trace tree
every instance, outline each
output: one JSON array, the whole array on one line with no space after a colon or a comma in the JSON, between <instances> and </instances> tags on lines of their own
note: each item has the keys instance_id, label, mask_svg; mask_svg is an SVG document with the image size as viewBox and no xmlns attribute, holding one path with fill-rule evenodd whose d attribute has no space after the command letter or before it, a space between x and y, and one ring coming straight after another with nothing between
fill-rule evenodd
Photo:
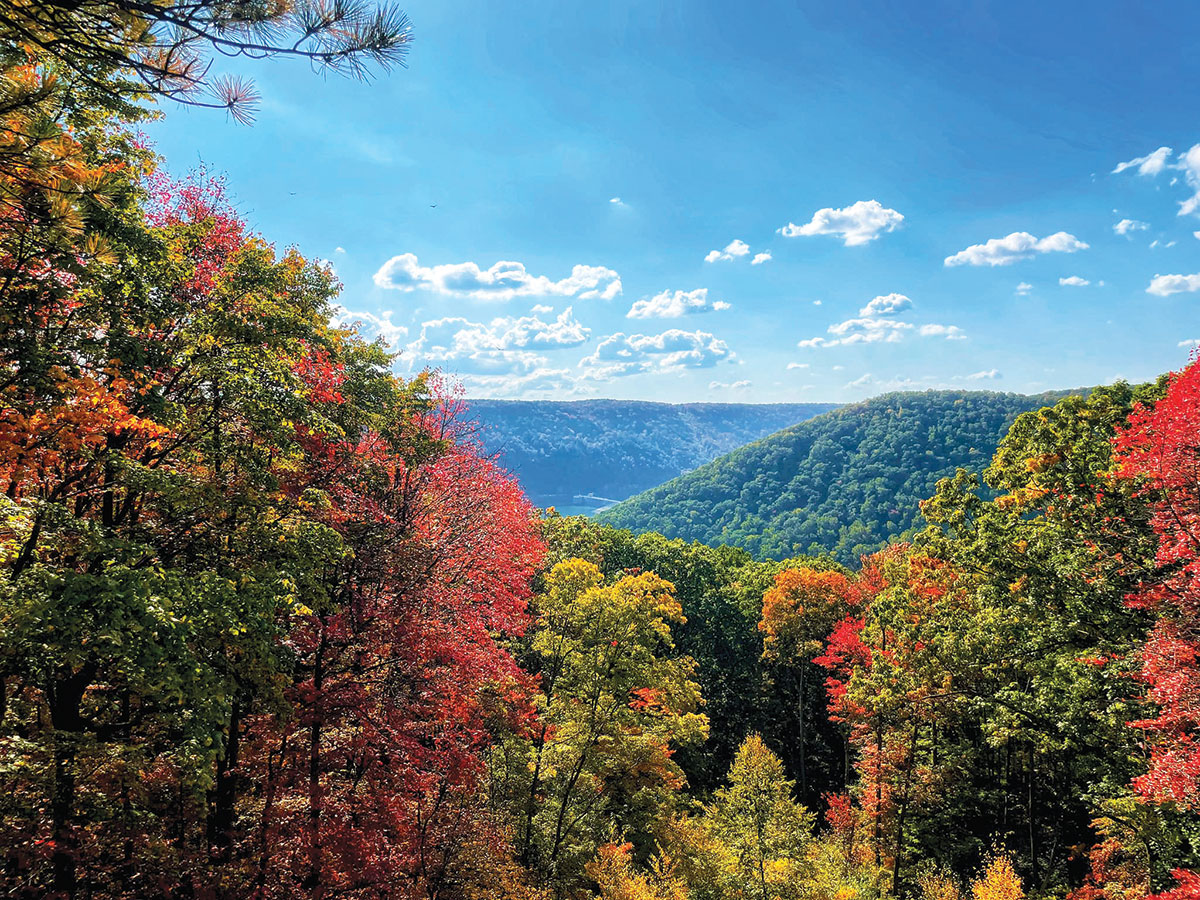
<instances>
[{"instance_id":1,"label":"tree","mask_svg":"<svg viewBox=\"0 0 1200 900\"><path fill-rule=\"evenodd\" d=\"M117 106L140 97L163 97L194 105L222 108L241 121L250 121L257 97L251 85L238 77L211 72L214 57L270 58L291 57L307 61L315 68L366 77L372 65L384 68L403 61L412 38L407 17L394 6L347 0L291 0L279 3L229 3L218 0L173 0L164 4L139 0L48 0L40 2L17 1L0 7L0 41L32 55L35 60L91 92L93 97Z\"/></svg>"},{"instance_id":2,"label":"tree","mask_svg":"<svg viewBox=\"0 0 1200 900\"><path fill-rule=\"evenodd\" d=\"M799 769L798 774L801 796L808 797L806 758L808 704L807 677L813 658L819 654L835 624L846 616L858 600L851 581L841 572L806 568L785 569L776 575L773 587L763 595L762 616L758 626L764 637L764 658L776 664L783 672L794 673L798 730L797 734Z\"/></svg>"},{"instance_id":3,"label":"tree","mask_svg":"<svg viewBox=\"0 0 1200 900\"><path fill-rule=\"evenodd\" d=\"M711 805L706 810L706 825L729 857L725 877L731 882L728 895L764 900L802 897L808 870L807 851L813 829L813 816L792 798L795 783L785 778L780 759L767 748L759 736L751 735L743 743L729 772L729 785L718 790Z\"/></svg>"},{"instance_id":4,"label":"tree","mask_svg":"<svg viewBox=\"0 0 1200 900\"><path fill-rule=\"evenodd\" d=\"M695 711L701 701L690 658L672 656L672 626L683 618L671 585L652 573L631 574L607 584L596 565L577 559L558 563L547 576L544 590L536 598L537 623L530 646L539 667L538 721L524 733L514 735L492 753L492 783L497 799L510 809L519 857L561 896L580 883L584 867L610 835L629 830L644 841L669 819L675 793L684 785L681 771L671 758L676 747L701 742L707 733L707 719Z\"/></svg>"}]
</instances>

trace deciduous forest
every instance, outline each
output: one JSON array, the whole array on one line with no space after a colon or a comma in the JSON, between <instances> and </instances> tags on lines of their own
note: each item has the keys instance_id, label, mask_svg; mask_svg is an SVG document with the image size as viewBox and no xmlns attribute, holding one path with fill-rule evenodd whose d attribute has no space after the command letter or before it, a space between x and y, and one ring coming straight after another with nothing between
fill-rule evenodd
<instances>
[{"instance_id":1,"label":"deciduous forest","mask_svg":"<svg viewBox=\"0 0 1200 900\"><path fill-rule=\"evenodd\" d=\"M537 510L484 448L461 392L437 372L399 378L386 347L329 322L340 287L329 267L252 230L219 176L173 173L136 130L139 119L187 102L249 116L255 89L219 72L220 55L293 56L352 73L401 61L410 34L400 13L335 1L310 5L86 0L2 4L0 39L0 895L31 898L427 898L431 900L1022 900L1192 900L1200 885L1200 361L1143 386L1119 383L966 420L981 434L1018 411L991 459L967 460L928 490L916 521L888 529L884 548L856 555L854 536L808 546L710 546ZM827 488L835 505L887 487L847 477ZM945 444L976 446L965 423Z\"/></svg>"}]
</instances>

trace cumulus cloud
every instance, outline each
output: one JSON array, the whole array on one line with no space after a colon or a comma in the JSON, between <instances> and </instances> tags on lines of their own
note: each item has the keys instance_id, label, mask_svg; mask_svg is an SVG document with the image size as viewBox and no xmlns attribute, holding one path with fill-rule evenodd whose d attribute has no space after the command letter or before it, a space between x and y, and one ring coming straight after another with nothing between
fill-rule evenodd
<instances>
[{"instance_id":1,"label":"cumulus cloud","mask_svg":"<svg viewBox=\"0 0 1200 900\"><path fill-rule=\"evenodd\" d=\"M993 369L976 372L967 376L968 379L975 380L997 380L1003 377L1001 373L997 369Z\"/></svg>"},{"instance_id":2,"label":"cumulus cloud","mask_svg":"<svg viewBox=\"0 0 1200 900\"><path fill-rule=\"evenodd\" d=\"M897 293L892 293L875 297L864 307L860 311L860 316L882 316L893 315L912 308L912 301L907 296Z\"/></svg>"},{"instance_id":3,"label":"cumulus cloud","mask_svg":"<svg viewBox=\"0 0 1200 900\"><path fill-rule=\"evenodd\" d=\"M470 374L497 374L530 373L546 366L547 362L541 351L579 346L587 340L590 332L575 319L572 308L568 307L554 321L546 322L534 316L517 318L505 317L497 318L488 323L473 322L461 317L447 317L422 323L419 337L407 346L407 355L412 362L442 366L452 371Z\"/></svg>"},{"instance_id":4,"label":"cumulus cloud","mask_svg":"<svg viewBox=\"0 0 1200 900\"><path fill-rule=\"evenodd\" d=\"M1155 295L1166 296L1177 293L1194 292L1200 290L1200 273L1186 275L1176 274L1160 275L1156 274L1145 292Z\"/></svg>"},{"instance_id":5,"label":"cumulus cloud","mask_svg":"<svg viewBox=\"0 0 1200 900\"><path fill-rule=\"evenodd\" d=\"M903 222L904 216L894 209L884 207L876 200L857 202L843 209L823 208L814 213L811 220L802 226L790 223L778 231L786 237L822 235L834 235L842 238L846 246L863 245L877 238L881 233L892 231Z\"/></svg>"},{"instance_id":6,"label":"cumulus cloud","mask_svg":"<svg viewBox=\"0 0 1200 900\"><path fill-rule=\"evenodd\" d=\"M770 251L763 251L755 255L751 261L751 265L760 265L772 259L772 255Z\"/></svg>"},{"instance_id":7,"label":"cumulus cloud","mask_svg":"<svg viewBox=\"0 0 1200 900\"><path fill-rule=\"evenodd\" d=\"M736 391L742 391L748 389L751 385L751 381L747 380L741 380L732 382L709 381L709 390L718 389L726 389Z\"/></svg>"},{"instance_id":8,"label":"cumulus cloud","mask_svg":"<svg viewBox=\"0 0 1200 900\"><path fill-rule=\"evenodd\" d=\"M1153 176L1163 171L1172 152L1170 147L1163 146L1149 154L1120 163L1114 168L1112 174L1118 174L1136 167L1138 175Z\"/></svg>"},{"instance_id":9,"label":"cumulus cloud","mask_svg":"<svg viewBox=\"0 0 1200 900\"><path fill-rule=\"evenodd\" d=\"M972 245L945 259L944 264L949 267L961 265L982 266L995 266L1006 265L1042 254L1053 252L1071 253L1088 249L1089 245L1070 234L1061 231L1040 239L1026 232L1014 232L1003 238L993 238L982 244Z\"/></svg>"},{"instance_id":10,"label":"cumulus cloud","mask_svg":"<svg viewBox=\"0 0 1200 900\"><path fill-rule=\"evenodd\" d=\"M330 319L331 323L338 327L355 329L361 334L369 339L381 339L388 348L398 349L400 340L408 334L407 327L392 322L393 311L387 310L378 315L361 311L351 311L339 305L334 305Z\"/></svg>"},{"instance_id":11,"label":"cumulus cloud","mask_svg":"<svg viewBox=\"0 0 1200 900\"><path fill-rule=\"evenodd\" d=\"M618 272L602 266L575 265L570 276L557 281L544 276L529 274L522 262L500 261L485 270L473 262L421 267L415 254L405 253L391 258L374 274L374 283L381 288L410 291L420 288L447 295L499 301L522 296L566 296L588 299L609 300L621 293L622 287Z\"/></svg>"},{"instance_id":12,"label":"cumulus cloud","mask_svg":"<svg viewBox=\"0 0 1200 900\"><path fill-rule=\"evenodd\" d=\"M1146 230L1150 227L1148 223L1138 220L1124 218L1112 226L1114 231L1119 235L1127 235L1131 232L1136 231L1142 231Z\"/></svg>"},{"instance_id":13,"label":"cumulus cloud","mask_svg":"<svg viewBox=\"0 0 1200 900\"><path fill-rule=\"evenodd\" d=\"M617 377L646 373L670 373L692 368L709 368L722 362L734 360L735 356L725 343L709 333L700 331L690 332L677 329L671 329L655 335L616 333L603 339L593 354L581 360L579 366L583 371L583 377L595 380L606 380Z\"/></svg>"},{"instance_id":14,"label":"cumulus cloud","mask_svg":"<svg viewBox=\"0 0 1200 900\"><path fill-rule=\"evenodd\" d=\"M627 314L627 318L635 319L656 318L676 318L691 314L730 309L730 304L723 301L709 301L707 288L700 288L690 291L664 291L649 298L642 298L636 301Z\"/></svg>"},{"instance_id":15,"label":"cumulus cloud","mask_svg":"<svg viewBox=\"0 0 1200 900\"><path fill-rule=\"evenodd\" d=\"M854 388L867 386L873 382L872 374L866 372L865 374L845 384L847 388Z\"/></svg>"},{"instance_id":16,"label":"cumulus cloud","mask_svg":"<svg viewBox=\"0 0 1200 900\"><path fill-rule=\"evenodd\" d=\"M858 316L829 326L826 333L832 337L818 336L801 340L796 345L801 348L830 348L838 346L856 344L895 343L904 339L907 334L914 333L924 337L942 337L952 340L966 339L965 333L957 326L931 323L918 326L894 317L913 308L913 302L905 295L893 293L876 297L861 309Z\"/></svg>"},{"instance_id":17,"label":"cumulus cloud","mask_svg":"<svg viewBox=\"0 0 1200 900\"><path fill-rule=\"evenodd\" d=\"M1090 281L1079 276L1071 276L1067 277L1061 277L1058 279L1060 286L1069 286L1080 287L1090 285Z\"/></svg>"},{"instance_id":18,"label":"cumulus cloud","mask_svg":"<svg viewBox=\"0 0 1200 900\"><path fill-rule=\"evenodd\" d=\"M736 258L743 257L749 254L750 250L749 245L739 239L734 239L722 250L711 250L705 257L705 261L710 263L720 261L730 261Z\"/></svg>"},{"instance_id":19,"label":"cumulus cloud","mask_svg":"<svg viewBox=\"0 0 1200 900\"><path fill-rule=\"evenodd\" d=\"M1026 282L1020 282L1016 288L1015 293L1020 296L1027 296L1032 291L1033 285Z\"/></svg>"},{"instance_id":20,"label":"cumulus cloud","mask_svg":"<svg viewBox=\"0 0 1200 900\"><path fill-rule=\"evenodd\" d=\"M531 313L536 315L543 314L548 314L553 312L553 307L542 304L536 304L531 309Z\"/></svg>"}]
</instances>

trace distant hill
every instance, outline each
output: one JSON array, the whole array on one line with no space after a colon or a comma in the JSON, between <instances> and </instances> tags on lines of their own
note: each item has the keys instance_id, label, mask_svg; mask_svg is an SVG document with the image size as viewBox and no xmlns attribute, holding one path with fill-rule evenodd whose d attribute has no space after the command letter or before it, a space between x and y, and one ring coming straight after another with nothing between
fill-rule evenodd
<instances>
[{"instance_id":1,"label":"distant hill","mask_svg":"<svg viewBox=\"0 0 1200 900\"><path fill-rule=\"evenodd\" d=\"M922 393L892 393L828 412L734 451L686 475L638 495L598 515L602 522L638 532L656 531L670 537L736 545L764 558L781 558L798 553L830 552L847 563L900 535L917 523L920 502L932 495L936 482L961 467L979 471L986 467L1002 437L1018 414L1054 403L1070 391L1031 396L985 392L931 391Z\"/></svg>"},{"instance_id":2,"label":"distant hill","mask_svg":"<svg viewBox=\"0 0 1200 900\"><path fill-rule=\"evenodd\" d=\"M620 501L700 466L737 447L837 407L830 403L772 404L701 403L681 404L613 400L543 401L470 400L469 415L479 423L485 449L498 455L501 464L515 475L536 506L572 507L574 495L588 494Z\"/></svg>"}]
</instances>

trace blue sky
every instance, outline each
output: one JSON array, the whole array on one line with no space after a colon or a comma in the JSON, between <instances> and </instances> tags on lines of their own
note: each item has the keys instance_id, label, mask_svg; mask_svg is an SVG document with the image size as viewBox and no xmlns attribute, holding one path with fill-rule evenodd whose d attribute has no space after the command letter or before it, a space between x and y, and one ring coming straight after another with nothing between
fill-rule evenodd
<instances>
[{"instance_id":1,"label":"blue sky","mask_svg":"<svg viewBox=\"0 0 1200 900\"><path fill-rule=\"evenodd\" d=\"M360 85L285 61L243 66L264 97L254 126L241 127L212 112L171 106L146 130L177 173L199 163L226 174L238 206L267 238L331 262L344 285L343 317L391 341L402 373L428 365L456 374L472 396L569 398L590 396L678 401L845 401L896 389L962 387L1029 392L1152 376L1184 364L1200 330L1200 125L1196 112L1200 5L1194 3L888 2L713 3L413 2L405 5L416 31L409 66Z\"/></svg>"}]
</instances>

